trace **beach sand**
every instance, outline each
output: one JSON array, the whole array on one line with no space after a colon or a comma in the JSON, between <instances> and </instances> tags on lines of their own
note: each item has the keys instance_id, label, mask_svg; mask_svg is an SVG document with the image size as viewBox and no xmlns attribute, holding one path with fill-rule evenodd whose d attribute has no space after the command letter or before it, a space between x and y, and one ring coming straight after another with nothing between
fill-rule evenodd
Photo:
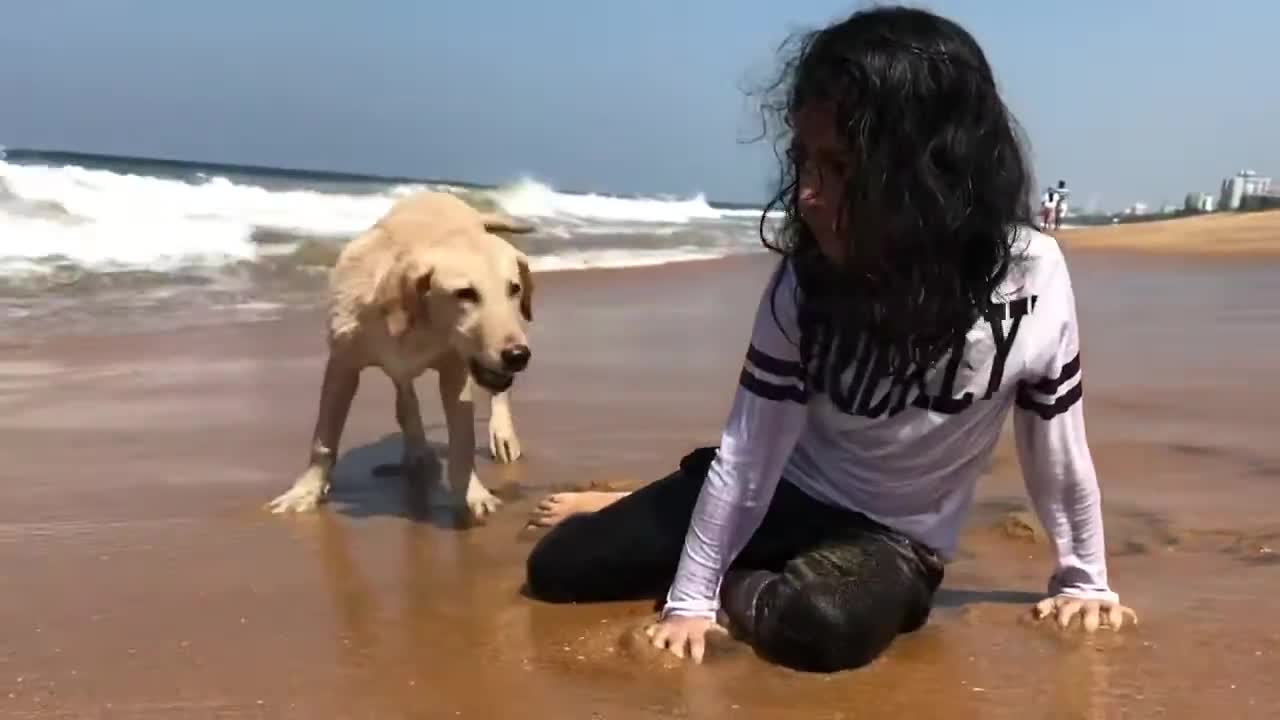
<instances>
[{"instance_id":1,"label":"beach sand","mask_svg":"<svg viewBox=\"0 0 1280 720\"><path fill-rule=\"evenodd\" d=\"M547 490L591 482L638 483L665 475L688 448L715 441L730 401L755 299L771 263L766 255L635 270L543 274L539 279L532 365L515 389L513 410L527 457L507 468L482 459L478 470L507 503L485 526L462 530L411 514L400 481L371 477L371 466L399 458L390 382L367 371L347 429L332 502L312 516L272 516L259 509L304 468L322 368L322 317L308 310L268 320L156 333L2 338L0 436L6 462L0 497L0 718L591 718L726 717L730 709L752 718L1273 718L1280 710L1280 515L1280 451L1274 429L1280 418L1280 263L1196 261L1094 251L1070 253L1084 331L1087 424L1103 487L1112 583L1142 619L1136 628L1089 637L1025 621L1052 567L1048 548L1017 522L1027 505L1009 437L1000 445L930 623L864 670L827 676L796 673L766 664L738 644L718 646L705 665L682 664L635 641L635 631L653 615L651 602L552 607L522 598L523 561L536 535L523 527L532 504ZM433 378L419 383L430 440L445 441Z\"/></svg>"},{"instance_id":2,"label":"beach sand","mask_svg":"<svg viewBox=\"0 0 1280 720\"><path fill-rule=\"evenodd\" d=\"M1199 215L1168 220L1147 221L1106 226L1063 229L1059 236L1065 246L1082 249L1103 249L1113 251L1133 251L1147 253L1230 256L1249 258L1260 256L1280 257L1280 211L1261 212Z\"/></svg>"}]
</instances>

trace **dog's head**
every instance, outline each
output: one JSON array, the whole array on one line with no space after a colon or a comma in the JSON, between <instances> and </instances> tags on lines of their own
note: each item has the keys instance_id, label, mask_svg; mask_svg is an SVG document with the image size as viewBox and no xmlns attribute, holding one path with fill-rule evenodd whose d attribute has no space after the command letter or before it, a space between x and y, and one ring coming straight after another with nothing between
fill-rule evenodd
<instances>
[{"instance_id":1,"label":"dog's head","mask_svg":"<svg viewBox=\"0 0 1280 720\"><path fill-rule=\"evenodd\" d=\"M527 257L504 239L486 231L464 242L425 245L410 252L397 263L384 306L389 334L396 339L415 327L446 338L449 345L464 358L475 381L490 392L500 392L511 386L516 374L524 370L532 357L524 324L532 321L534 282Z\"/></svg>"}]
</instances>

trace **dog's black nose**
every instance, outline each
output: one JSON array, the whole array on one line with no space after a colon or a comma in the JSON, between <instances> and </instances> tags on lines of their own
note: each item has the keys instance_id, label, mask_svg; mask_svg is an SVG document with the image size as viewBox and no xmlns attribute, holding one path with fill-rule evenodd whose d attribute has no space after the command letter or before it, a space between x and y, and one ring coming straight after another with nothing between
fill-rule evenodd
<instances>
[{"instance_id":1,"label":"dog's black nose","mask_svg":"<svg viewBox=\"0 0 1280 720\"><path fill-rule=\"evenodd\" d=\"M501 353L501 358L505 369L511 372L518 372L524 370L527 366L531 357L531 350L525 345L516 345L503 349Z\"/></svg>"}]
</instances>

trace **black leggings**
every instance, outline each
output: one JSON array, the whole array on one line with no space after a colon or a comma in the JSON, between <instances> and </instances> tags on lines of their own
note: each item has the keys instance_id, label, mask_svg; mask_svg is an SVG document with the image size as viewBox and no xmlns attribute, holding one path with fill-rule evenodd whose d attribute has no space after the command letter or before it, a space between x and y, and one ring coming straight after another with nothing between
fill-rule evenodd
<instances>
[{"instance_id":1,"label":"black leggings","mask_svg":"<svg viewBox=\"0 0 1280 720\"><path fill-rule=\"evenodd\" d=\"M861 515L821 503L784 480L780 484L761 525L732 565L721 584L721 607L731 630L768 659L794 669L827 672L864 666L882 653L898 635L924 626L943 575L943 563L933 551ZM547 602L592 602L664 598L676 571L695 504L716 449L699 448L682 459L679 470L640 489L599 512L570 516L540 539L528 558L526 593Z\"/></svg>"}]
</instances>

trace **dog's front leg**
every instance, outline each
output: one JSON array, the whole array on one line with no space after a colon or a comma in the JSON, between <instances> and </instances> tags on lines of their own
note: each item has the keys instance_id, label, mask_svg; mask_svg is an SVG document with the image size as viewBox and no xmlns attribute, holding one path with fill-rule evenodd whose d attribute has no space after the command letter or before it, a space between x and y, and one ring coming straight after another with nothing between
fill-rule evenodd
<instances>
[{"instance_id":1,"label":"dog's front leg","mask_svg":"<svg viewBox=\"0 0 1280 720\"><path fill-rule=\"evenodd\" d=\"M510 407L510 389L491 395L491 402L489 426L490 450L491 454L498 463L510 463L515 461L523 454L515 429Z\"/></svg>"},{"instance_id":2,"label":"dog's front leg","mask_svg":"<svg viewBox=\"0 0 1280 720\"><path fill-rule=\"evenodd\" d=\"M313 434L308 467L295 481L291 488L271 501L267 506L273 513L313 511L326 497L330 488L332 471L335 464L341 437L359 381L360 368L331 350L327 359L323 378L318 412Z\"/></svg>"},{"instance_id":3,"label":"dog's front leg","mask_svg":"<svg viewBox=\"0 0 1280 720\"><path fill-rule=\"evenodd\" d=\"M471 390L471 382L464 363L458 359L445 362L439 369L439 386L448 435L448 466L447 470L449 490L454 503L465 506L473 518L482 518L496 511L501 502L481 484L474 468L476 444L474 422L474 407Z\"/></svg>"}]
</instances>

